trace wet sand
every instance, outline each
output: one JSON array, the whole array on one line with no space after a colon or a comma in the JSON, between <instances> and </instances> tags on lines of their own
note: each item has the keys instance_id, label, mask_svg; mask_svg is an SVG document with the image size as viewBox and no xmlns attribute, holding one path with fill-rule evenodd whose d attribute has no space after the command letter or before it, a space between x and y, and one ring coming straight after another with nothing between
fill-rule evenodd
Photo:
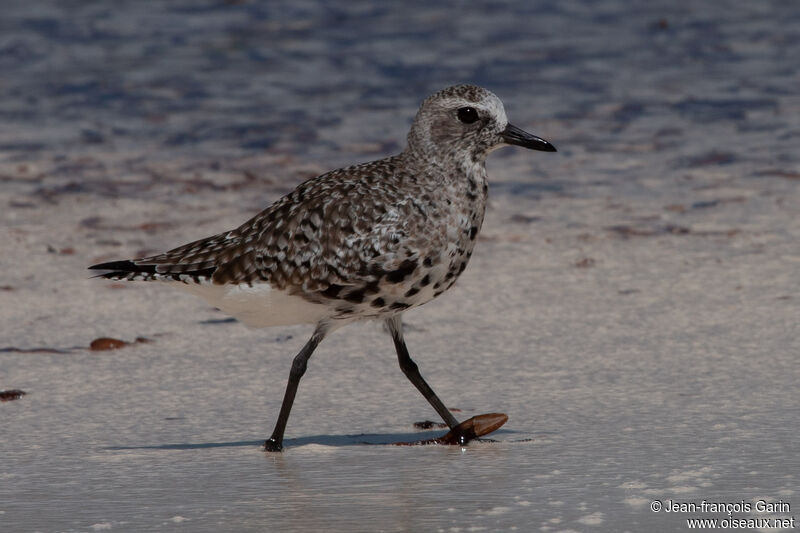
<instances>
[{"instance_id":1,"label":"wet sand","mask_svg":"<svg viewBox=\"0 0 800 533\"><path fill-rule=\"evenodd\" d=\"M800 95L800 11L789 2L709 2L697 5L560 2L503 6L413 3L399 11L366 2L331 8L312 1L269 7L249 2L52 2L6 2L0 31L0 390L26 392L0 404L0 529L11 531L290 530L367 531L685 531L687 517L724 518L724 514L651 512L650 502L790 501L793 512L734 516L797 516L800 322ZM337 166L383 157L402 149L410 121L422 97L457 81L482 84L502 97L512 122L555 143L557 155L505 148L488 159L491 203L474 258L451 292L407 316L409 347L424 376L461 419L496 411L510 416L491 442L467 446L381 446L443 435L413 426L436 415L398 369L390 339L376 323L350 326L327 338L309 363L287 431L286 453L266 456L259 448L276 418L291 359L312 332L302 327L249 330L191 296L151 284L121 284L89 279L89 264L153 253L237 226L303 180Z\"/></svg>"}]
</instances>

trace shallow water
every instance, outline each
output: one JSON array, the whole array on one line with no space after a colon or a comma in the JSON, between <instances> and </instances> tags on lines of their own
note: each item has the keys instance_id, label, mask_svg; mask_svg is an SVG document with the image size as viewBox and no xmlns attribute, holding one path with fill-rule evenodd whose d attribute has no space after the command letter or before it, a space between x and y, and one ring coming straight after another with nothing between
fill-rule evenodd
<instances>
[{"instance_id":1,"label":"shallow water","mask_svg":"<svg viewBox=\"0 0 800 533\"><path fill-rule=\"evenodd\" d=\"M4 1L0 26L0 389L21 389L29 394L0 404L0 525L2 531L292 531L685 531L687 518L725 518L727 514L651 512L651 502L788 502L788 513L733 513L733 517L798 516L799 329L800 140L800 10L793 2L648 2L405 3L401 9L373 3L136 2ZM334 167L398 152L420 99L458 81L482 84L502 97L512 122L555 143L557 155L504 149L490 157L491 204L475 255L453 292L407 316L409 349L429 382L460 419L486 412L506 412L511 420L487 442L458 447L400 447L387 444L443 434L413 429L413 423L436 416L397 368L390 339L374 325L350 326L323 342L303 378L282 455L265 455L259 448L276 416L291 358L311 333L302 327L249 331L190 296L146 286L123 286L87 279L86 265L158 251L236 226L302 180ZM114 351L89 351L97 337L150 340Z\"/></svg>"}]
</instances>

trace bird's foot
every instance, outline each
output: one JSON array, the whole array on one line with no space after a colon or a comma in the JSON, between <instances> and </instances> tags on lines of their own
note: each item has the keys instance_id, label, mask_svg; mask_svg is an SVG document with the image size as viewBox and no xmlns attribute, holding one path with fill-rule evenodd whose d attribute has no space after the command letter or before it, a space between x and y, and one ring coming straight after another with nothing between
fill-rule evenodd
<instances>
[{"instance_id":1,"label":"bird's foot","mask_svg":"<svg viewBox=\"0 0 800 533\"><path fill-rule=\"evenodd\" d=\"M443 444L466 446L472 440L490 433L496 430L506 423L508 416L502 413L490 413L473 417L457 425L442 437L434 440L438 443Z\"/></svg>"},{"instance_id":2,"label":"bird's foot","mask_svg":"<svg viewBox=\"0 0 800 533\"><path fill-rule=\"evenodd\" d=\"M280 452L283 450L282 441L273 437L271 437L265 441L264 446L264 451L269 452Z\"/></svg>"}]
</instances>

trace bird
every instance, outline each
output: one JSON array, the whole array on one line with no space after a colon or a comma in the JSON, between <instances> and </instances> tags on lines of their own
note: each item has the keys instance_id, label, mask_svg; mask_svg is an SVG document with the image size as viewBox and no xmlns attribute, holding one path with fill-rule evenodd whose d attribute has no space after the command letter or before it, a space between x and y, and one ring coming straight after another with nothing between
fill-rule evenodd
<instances>
[{"instance_id":1,"label":"bird","mask_svg":"<svg viewBox=\"0 0 800 533\"><path fill-rule=\"evenodd\" d=\"M327 335L345 325L358 320L382 320L392 338L401 370L452 431L460 424L427 383L409 353L403 335L403 313L431 301L453 286L471 258L484 217L489 189L485 164L488 154L501 147L512 145L545 152L556 152L554 145L509 123L502 101L492 92L476 85L462 84L441 89L423 100L412 122L405 149L400 154L331 171L308 180L235 229L189 243L158 255L91 265L89 269L107 271L94 277L116 280L160 282L188 290L251 328L309 323L315 327L310 338L293 359L281 407L271 436L264 443L266 452L282 451L284 434L298 386L313 352Z\"/></svg>"}]
</instances>

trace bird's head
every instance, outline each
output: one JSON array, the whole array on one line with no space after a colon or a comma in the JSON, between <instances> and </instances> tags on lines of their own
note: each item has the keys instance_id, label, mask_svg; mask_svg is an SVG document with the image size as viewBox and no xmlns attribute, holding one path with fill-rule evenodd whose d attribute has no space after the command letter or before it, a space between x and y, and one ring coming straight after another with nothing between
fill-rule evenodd
<instances>
[{"instance_id":1,"label":"bird's head","mask_svg":"<svg viewBox=\"0 0 800 533\"><path fill-rule=\"evenodd\" d=\"M449 87L431 95L423 102L414 120L408 139L408 152L434 163L448 160L482 162L490 152L502 146L515 145L535 150L555 152L555 147L549 142L512 125L508 121L503 105L499 98L490 91L474 85L458 85Z\"/></svg>"}]
</instances>

